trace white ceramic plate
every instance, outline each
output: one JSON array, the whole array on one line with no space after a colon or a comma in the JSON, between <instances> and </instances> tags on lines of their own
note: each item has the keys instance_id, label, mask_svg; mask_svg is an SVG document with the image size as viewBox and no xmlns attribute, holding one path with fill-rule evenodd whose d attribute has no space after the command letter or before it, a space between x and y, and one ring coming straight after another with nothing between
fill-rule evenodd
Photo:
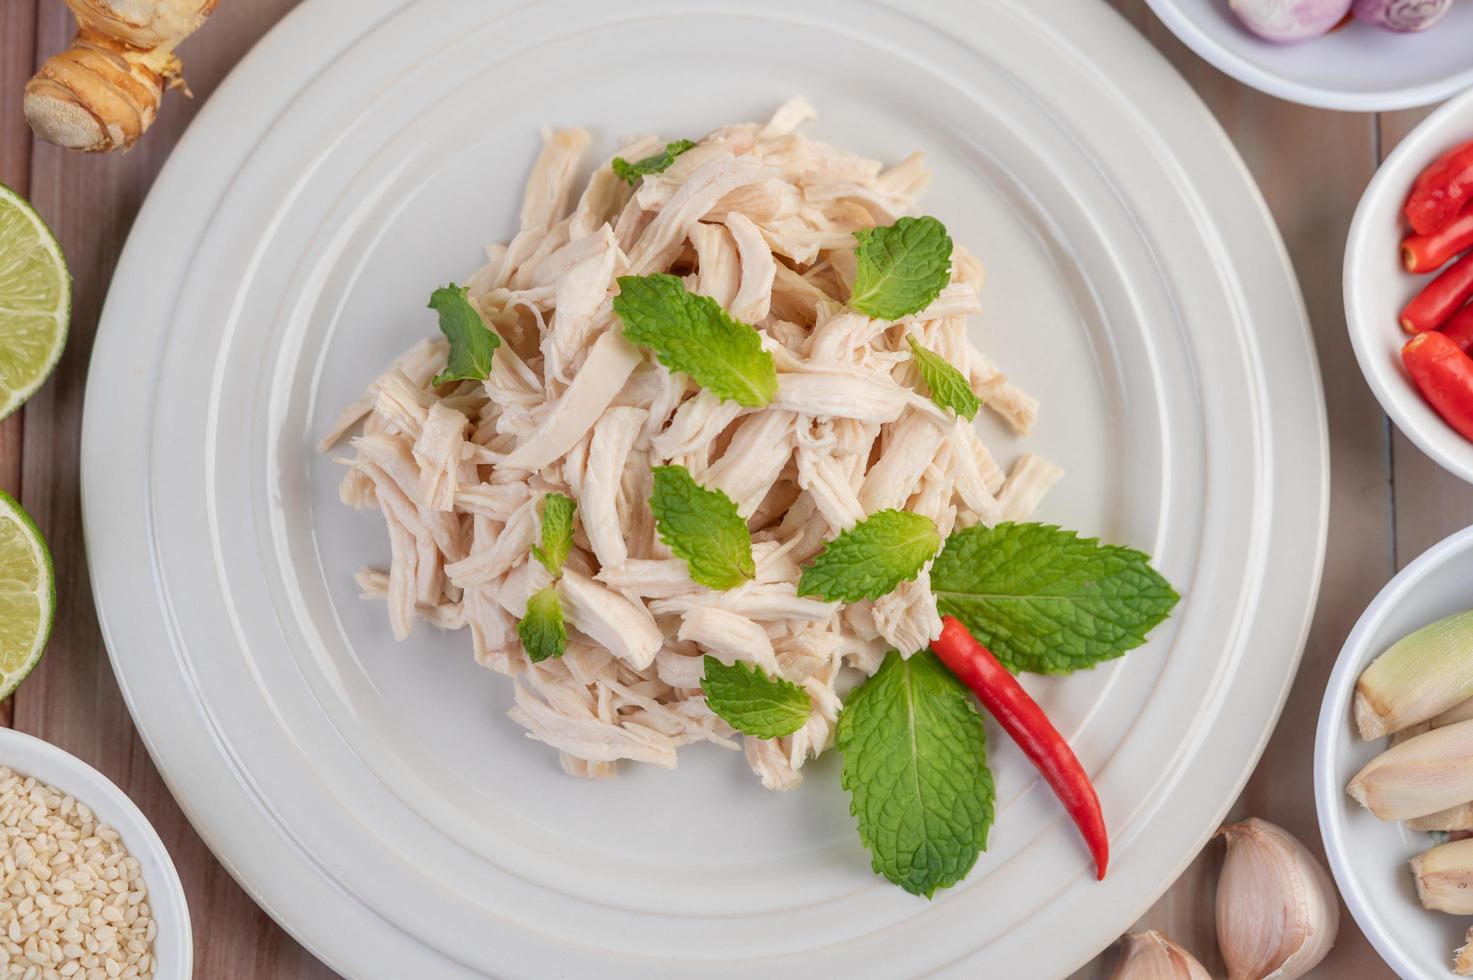
<instances>
[{"instance_id":1,"label":"white ceramic plate","mask_svg":"<svg viewBox=\"0 0 1473 980\"><path fill-rule=\"evenodd\" d=\"M1407 861L1435 843L1428 834L1410 830L1402 823L1382 823L1345 793L1343 788L1360 769L1388 746L1387 740L1363 741L1356 733L1350 712L1356 680L1367 665L1398 639L1438 619L1473 606L1473 528L1468 528L1439 542L1396 575L1368 606L1345 642L1327 686L1317 727L1315 758L1315 789L1318 815L1327 855L1338 887L1356 921L1384 959L1404 980L1445 980L1451 973L1452 951L1463 944L1467 919L1424 910L1419 904Z\"/></svg>"},{"instance_id":2,"label":"white ceramic plate","mask_svg":"<svg viewBox=\"0 0 1473 980\"><path fill-rule=\"evenodd\" d=\"M1292 676L1317 585L1325 526L1326 458L1321 394L1302 304L1270 218L1231 146L1176 74L1106 6L948 0L920 8L871 3L494 2L317 0L298 9L241 64L181 142L140 216L110 295L93 363L84 436L85 516L98 605L124 691L157 762L204 837L265 907L320 955L351 976L848 974L1063 974L1109 942L1166 886L1206 839L1257 758ZM477 266L483 243L509 237L541 125L589 125L603 150L630 132L685 134L762 115L796 92L820 107L815 135L890 160L924 147L936 177L926 205L989 266L979 340L1045 407L1031 445L1071 471L1041 516L1149 550L1185 597L1178 614L1126 660L1070 679L1028 680L1094 774L1115 839L1111 877L1099 885L1072 827L1012 744L993 737L1000 806L990 850L966 883L927 903L871 876L830 757L789 795L761 792L738 756L705 745L685 751L679 771L636 770L602 785L571 780L507 718L508 684L473 664L467 637L424 630L394 645L380 606L359 601L351 573L388 555L382 526L336 502L339 468L309 449L342 405L398 351L435 328L424 307L430 289Z\"/></svg>"},{"instance_id":3,"label":"white ceramic plate","mask_svg":"<svg viewBox=\"0 0 1473 980\"><path fill-rule=\"evenodd\" d=\"M159 980L183 980L192 974L193 964L191 924L183 888L174 865L159 836L142 812L115 784L91 766L54 745L13 729L0 728L0 764L58 789L91 808L98 818L116 829L129 853L138 860L148 892L147 902L158 929L153 951Z\"/></svg>"},{"instance_id":4,"label":"white ceramic plate","mask_svg":"<svg viewBox=\"0 0 1473 980\"><path fill-rule=\"evenodd\" d=\"M1356 21L1323 37L1285 46L1267 42L1248 31L1224 0L1146 0L1161 20L1200 56L1239 81L1281 98L1321 108L1368 112L1392 110L1436 103L1473 85L1473 60L1468 39L1473 36L1473 4L1458 0L1435 26L1417 34L1398 34Z\"/></svg>"},{"instance_id":5,"label":"white ceramic plate","mask_svg":"<svg viewBox=\"0 0 1473 980\"><path fill-rule=\"evenodd\" d=\"M1451 428L1420 395L1403 367L1399 351L1409 338L1399 325L1400 309L1434 277L1408 274L1401 263L1400 244L1407 230L1402 210L1417 175L1445 151L1473 139L1473 94L1472 90L1437 110L1402 140L1373 177L1355 212L1345 249L1343 290L1348 330L1359 365L1382 408L1408 438L1446 470L1473 483L1473 443Z\"/></svg>"}]
</instances>

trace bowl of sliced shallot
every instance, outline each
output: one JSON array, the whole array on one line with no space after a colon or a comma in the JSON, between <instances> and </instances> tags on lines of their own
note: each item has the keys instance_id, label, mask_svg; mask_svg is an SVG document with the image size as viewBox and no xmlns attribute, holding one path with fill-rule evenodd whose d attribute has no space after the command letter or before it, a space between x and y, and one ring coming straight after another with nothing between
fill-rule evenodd
<instances>
[{"instance_id":1,"label":"bowl of sliced shallot","mask_svg":"<svg viewBox=\"0 0 1473 980\"><path fill-rule=\"evenodd\" d=\"M1379 111L1433 104L1473 86L1473 60L1468 57L1468 38L1473 32L1473 0L1147 0L1161 21L1197 54L1245 84L1284 99L1318 107L1354 111Z\"/></svg>"},{"instance_id":2,"label":"bowl of sliced shallot","mask_svg":"<svg viewBox=\"0 0 1473 980\"><path fill-rule=\"evenodd\" d=\"M1473 483L1473 93L1472 89L1431 115L1399 144L1371 181L1354 215L1344 258L1344 299L1349 333L1362 372L1386 413L1414 444L1447 470Z\"/></svg>"},{"instance_id":3,"label":"bowl of sliced shallot","mask_svg":"<svg viewBox=\"0 0 1473 980\"><path fill-rule=\"evenodd\" d=\"M1347 639L1326 689L1318 724L1315 757L1315 799L1327 856L1346 905L1386 962L1403 978L1437 978L1473 974L1473 530L1472 526L1438 543L1395 576L1369 605Z\"/></svg>"}]
</instances>

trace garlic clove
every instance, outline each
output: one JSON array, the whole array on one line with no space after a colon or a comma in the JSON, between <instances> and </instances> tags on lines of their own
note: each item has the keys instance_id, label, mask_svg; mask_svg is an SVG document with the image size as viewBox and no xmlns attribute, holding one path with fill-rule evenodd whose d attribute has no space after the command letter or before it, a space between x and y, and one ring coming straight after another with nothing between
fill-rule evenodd
<instances>
[{"instance_id":1,"label":"garlic clove","mask_svg":"<svg viewBox=\"0 0 1473 980\"><path fill-rule=\"evenodd\" d=\"M1411 860L1411 868L1415 878L1418 897L1424 908L1460 915L1473 915L1473 839L1465 839L1431 848Z\"/></svg>"},{"instance_id":2,"label":"garlic clove","mask_svg":"<svg viewBox=\"0 0 1473 980\"><path fill-rule=\"evenodd\" d=\"M1417 735L1386 750L1365 766L1347 785L1347 792L1381 820L1405 820L1438 812L1473 799L1473 721L1465 721Z\"/></svg>"},{"instance_id":3,"label":"garlic clove","mask_svg":"<svg viewBox=\"0 0 1473 980\"><path fill-rule=\"evenodd\" d=\"M1122 954L1109 980L1210 980L1210 975L1193 956L1154 929L1143 932L1127 934L1123 939Z\"/></svg>"},{"instance_id":4,"label":"garlic clove","mask_svg":"<svg viewBox=\"0 0 1473 980\"><path fill-rule=\"evenodd\" d=\"M1411 829L1425 832L1436 831L1448 832L1473 830L1473 802L1468 802L1420 817L1413 818L1406 821L1406 825Z\"/></svg>"},{"instance_id":5,"label":"garlic clove","mask_svg":"<svg viewBox=\"0 0 1473 980\"><path fill-rule=\"evenodd\" d=\"M1469 927L1464 944L1454 952L1454 959L1453 972L1458 975L1465 976L1473 975L1473 927Z\"/></svg>"},{"instance_id":6,"label":"garlic clove","mask_svg":"<svg viewBox=\"0 0 1473 980\"><path fill-rule=\"evenodd\" d=\"M1321 864L1288 832L1268 822L1253 818L1219 830L1228 845L1216 896L1216 924L1221 950L1229 971L1229 980L1292 980L1305 974L1322 960L1334 943L1339 923L1339 904L1332 882Z\"/></svg>"}]
</instances>

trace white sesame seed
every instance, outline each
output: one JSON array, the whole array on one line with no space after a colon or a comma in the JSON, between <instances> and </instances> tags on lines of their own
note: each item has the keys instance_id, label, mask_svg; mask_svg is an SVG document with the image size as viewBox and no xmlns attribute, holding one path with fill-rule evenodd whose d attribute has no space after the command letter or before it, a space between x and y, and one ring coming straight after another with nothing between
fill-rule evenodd
<instances>
[{"instance_id":1,"label":"white sesame seed","mask_svg":"<svg viewBox=\"0 0 1473 980\"><path fill-rule=\"evenodd\" d=\"M152 977L151 945L158 929L149 914L139 862L128 854L117 830L98 822L89 807L53 788L0 765L0 975L38 980L105 980Z\"/></svg>"}]
</instances>

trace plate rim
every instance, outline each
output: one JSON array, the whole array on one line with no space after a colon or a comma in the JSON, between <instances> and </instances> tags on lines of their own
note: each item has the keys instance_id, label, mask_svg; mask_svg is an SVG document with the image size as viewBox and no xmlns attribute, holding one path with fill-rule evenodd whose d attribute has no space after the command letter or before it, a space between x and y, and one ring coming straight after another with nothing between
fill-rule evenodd
<instances>
[{"instance_id":1,"label":"plate rim","mask_svg":"<svg viewBox=\"0 0 1473 980\"><path fill-rule=\"evenodd\" d=\"M1253 750L1243 760L1243 768L1234 781L1233 793L1221 804L1218 820L1226 812L1251 774L1268 741L1292 684L1314 613L1328 529L1329 462L1327 424L1318 363L1314 353L1314 340L1291 262L1262 195L1232 144L1200 99L1153 48L1124 22L1112 9L1107 16L1114 18L1122 32L1134 37L1138 50L1160 60L1161 68L1170 73L1180 85L1179 94L1183 103L1190 105L1215 134L1244 190L1256 205L1257 216L1274 247L1276 261L1272 263L1283 277L1286 293L1274 301L1293 300L1284 307L1293 306L1301 329L1294 335L1304 340L1313 387L1314 434L1318 447L1318 466L1306 466L1319 488L1314 508L1318 517L1312 561L1313 574L1291 658L1287 658L1286 673L1263 730L1259 733ZM104 613L102 569L95 566L102 548L93 546L103 537L97 522L104 517L98 502L103 491L95 485L99 466L85 461L104 458L88 451L90 433L95 448L96 415L93 411L93 425L84 424L84 460L83 494L84 530L88 544L89 564L93 564L92 587L102 633L126 700L136 722L141 722L132 689L126 684L112 626ZM269 52L282 45L288 31L342 2L339 0L314 0L295 9L265 36L230 74L203 109L199 119L212 118L222 101L218 95L241 85L241 80L258 61L267 60ZM200 827L201 834L229 871L264 909L323 960L337 967L339 963L305 939L299 930L286 922L257 889L245 880L244 871L236 867L209 833ZM125 276L117 275L102 314L98 337L119 332L122 325L114 322L123 319L116 296L125 291ZM174 795L198 828L193 809L169 769L159 763L162 755L142 723L138 724L140 734ZM131 235L118 267L120 273L137 264L144 234ZM152 191L134 227L146 229L159 223L157 196ZM88 390L96 394L103 382L96 360L88 378ZM379 8L395 14L405 5L403 0L375 0ZM163 186L176 167L172 158L155 183ZM181 141L181 148L192 134L198 142L201 127L193 126ZM1159 895L1174 879L1175 873L1160 884L1154 895ZM1185 857L1175 872L1181 872L1195 852ZM1200 837L1204 842L1214 828L1208 827ZM334 52L323 54L330 61ZM97 399L88 399L95 408Z\"/></svg>"}]
</instances>

